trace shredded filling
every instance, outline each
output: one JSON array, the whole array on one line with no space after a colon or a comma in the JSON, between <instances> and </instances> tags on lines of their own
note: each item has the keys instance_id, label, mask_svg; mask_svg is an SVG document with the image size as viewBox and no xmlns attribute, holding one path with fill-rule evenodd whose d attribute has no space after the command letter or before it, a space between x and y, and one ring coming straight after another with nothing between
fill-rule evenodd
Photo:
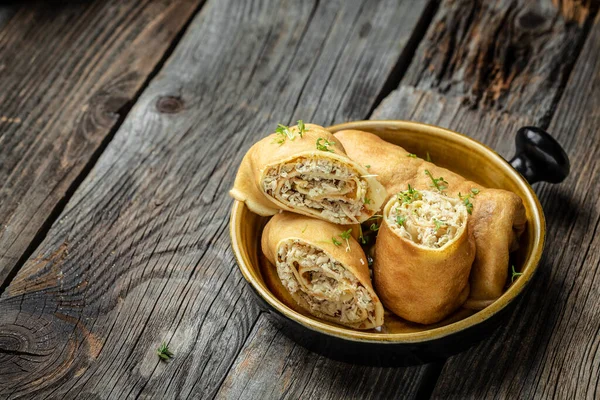
<instances>
[{"instance_id":1,"label":"shredded filling","mask_svg":"<svg viewBox=\"0 0 600 400\"><path fill-rule=\"evenodd\" d=\"M294 207L299 208L309 208L324 218L340 224L358 223L358 218L365 210L365 200L368 184L358 173L347 166L335 160L319 158L301 157L292 161L271 167L267 172L262 184L266 194Z\"/></svg>"},{"instance_id":2,"label":"shredded filling","mask_svg":"<svg viewBox=\"0 0 600 400\"><path fill-rule=\"evenodd\" d=\"M455 238L467 221L467 209L461 201L432 191L417 191L411 202L399 196L391 208L387 220L390 227L401 236L420 245L431 248L441 248Z\"/></svg>"},{"instance_id":3,"label":"shredded filling","mask_svg":"<svg viewBox=\"0 0 600 400\"><path fill-rule=\"evenodd\" d=\"M344 324L349 324L353 325L368 321L374 324L375 318L375 306L368 291L358 280L337 261L318 248L295 239L291 239L282 243L278 250L276 265L279 278L289 292L298 295L308 303L312 314L322 314L333 318Z\"/></svg>"}]
</instances>

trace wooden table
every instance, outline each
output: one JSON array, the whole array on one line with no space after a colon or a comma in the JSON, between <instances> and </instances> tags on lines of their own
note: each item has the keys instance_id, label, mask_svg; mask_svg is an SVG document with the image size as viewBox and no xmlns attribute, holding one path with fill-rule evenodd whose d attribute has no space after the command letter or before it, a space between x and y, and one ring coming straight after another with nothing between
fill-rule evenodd
<instances>
[{"instance_id":1,"label":"wooden table","mask_svg":"<svg viewBox=\"0 0 600 400\"><path fill-rule=\"evenodd\" d=\"M74 2L14 1L0 6L0 398L81 399L156 398L461 398L600 398L600 170L600 21L598 1L568 0L319 1L315 0L99 0ZM562 143L572 159L572 176L560 185L535 185L549 222L545 255L531 289L521 298L509 324L475 347L442 363L405 368L370 368L331 361L297 346L272 326L252 302L229 247L228 218L231 201L227 194L242 156L252 143L273 130L276 125L302 119L324 125L365 118L414 120L440 125L470 135L509 157L514 150L513 139L518 127L531 123L547 129ZM163 340L176 355L170 362L161 362L155 352Z\"/></svg>"}]
</instances>

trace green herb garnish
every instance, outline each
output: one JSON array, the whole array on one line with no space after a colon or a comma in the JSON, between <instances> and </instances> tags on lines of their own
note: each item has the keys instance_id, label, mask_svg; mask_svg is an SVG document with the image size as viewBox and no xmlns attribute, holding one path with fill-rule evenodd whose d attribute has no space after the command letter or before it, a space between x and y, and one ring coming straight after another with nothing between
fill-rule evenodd
<instances>
[{"instance_id":1,"label":"green herb garnish","mask_svg":"<svg viewBox=\"0 0 600 400\"><path fill-rule=\"evenodd\" d=\"M318 138L316 142L316 146L317 150L330 152L334 151L329 147L334 145L336 143L331 141L331 142L326 139L322 138Z\"/></svg>"},{"instance_id":2,"label":"green herb garnish","mask_svg":"<svg viewBox=\"0 0 600 400\"><path fill-rule=\"evenodd\" d=\"M164 341L157 350L157 354L162 360L167 361L171 359L174 355L168 348L168 347Z\"/></svg>"},{"instance_id":3,"label":"green herb garnish","mask_svg":"<svg viewBox=\"0 0 600 400\"><path fill-rule=\"evenodd\" d=\"M365 165L365 166L368 170L371 166L372 165Z\"/></svg>"},{"instance_id":4,"label":"green herb garnish","mask_svg":"<svg viewBox=\"0 0 600 400\"><path fill-rule=\"evenodd\" d=\"M439 178L434 178L430 171L429 170L425 170L425 174L431 178L432 182L432 187L435 187L442 194L443 190L447 189L448 182L444 180L444 178L440 176Z\"/></svg>"},{"instance_id":5,"label":"green herb garnish","mask_svg":"<svg viewBox=\"0 0 600 400\"><path fill-rule=\"evenodd\" d=\"M459 197L463 202L463 203L466 207L468 214L472 214L473 209L473 205L471 201L470 200L472 196L471 194L464 195L463 197L459 191L458 195Z\"/></svg>"},{"instance_id":6,"label":"green herb garnish","mask_svg":"<svg viewBox=\"0 0 600 400\"><path fill-rule=\"evenodd\" d=\"M308 224L306 224L306 225L301 232L304 233L306 230L308 226Z\"/></svg>"},{"instance_id":7,"label":"green herb garnish","mask_svg":"<svg viewBox=\"0 0 600 400\"><path fill-rule=\"evenodd\" d=\"M277 136L274 142L282 146L288 138L292 141L296 138L296 133L292 132L289 127L278 123L277 129L276 127L275 133ZM305 126L304 122L302 120L298 120L298 135L302 138L305 132L309 130Z\"/></svg>"},{"instance_id":8,"label":"green herb garnish","mask_svg":"<svg viewBox=\"0 0 600 400\"><path fill-rule=\"evenodd\" d=\"M346 252L350 251L350 247L349 240L351 238L352 228L351 228L346 231L342 232L340 235L341 238L345 240L347 245L346 250Z\"/></svg>"},{"instance_id":9,"label":"green herb garnish","mask_svg":"<svg viewBox=\"0 0 600 400\"><path fill-rule=\"evenodd\" d=\"M407 156L408 157L413 158L417 158L416 154L409 153Z\"/></svg>"},{"instance_id":10,"label":"green herb garnish","mask_svg":"<svg viewBox=\"0 0 600 400\"><path fill-rule=\"evenodd\" d=\"M364 237L362 227L359 223L358 227L359 229L359 238L360 242L364 245L367 244L368 240L368 237L365 238L365 235Z\"/></svg>"},{"instance_id":11,"label":"green herb garnish","mask_svg":"<svg viewBox=\"0 0 600 400\"><path fill-rule=\"evenodd\" d=\"M426 154L426 161L431 162L432 162L432 160L428 151Z\"/></svg>"},{"instance_id":12,"label":"green herb garnish","mask_svg":"<svg viewBox=\"0 0 600 400\"><path fill-rule=\"evenodd\" d=\"M281 124L278 124L277 129L276 127L275 133L277 136L275 140L275 142L279 144L279 145L283 145L287 139L294 140L295 136L290 130L289 127Z\"/></svg>"},{"instance_id":13,"label":"green herb garnish","mask_svg":"<svg viewBox=\"0 0 600 400\"><path fill-rule=\"evenodd\" d=\"M297 122L297 126L299 130L299 132L298 132L301 138L302 138L304 133L308 131L308 129L306 128L304 123L303 120L298 120Z\"/></svg>"},{"instance_id":14,"label":"green herb garnish","mask_svg":"<svg viewBox=\"0 0 600 400\"><path fill-rule=\"evenodd\" d=\"M480 192L480 190L476 188L472 188L471 191L472 194L475 195L479 194Z\"/></svg>"},{"instance_id":15,"label":"green herb garnish","mask_svg":"<svg viewBox=\"0 0 600 400\"><path fill-rule=\"evenodd\" d=\"M516 272L515 269L514 265L512 265L512 270L511 283L514 282L514 279L519 276L523 275L523 273L521 272Z\"/></svg>"},{"instance_id":16,"label":"green herb garnish","mask_svg":"<svg viewBox=\"0 0 600 400\"><path fill-rule=\"evenodd\" d=\"M405 203L409 203L409 204L416 200L420 200L421 196L420 192L415 189L409 184L408 185L408 189L405 191L398 193L397 197L400 202Z\"/></svg>"},{"instance_id":17,"label":"green herb garnish","mask_svg":"<svg viewBox=\"0 0 600 400\"><path fill-rule=\"evenodd\" d=\"M402 226L404 223L406 219L404 216L397 216L396 219L396 223L400 226Z\"/></svg>"},{"instance_id":18,"label":"green herb garnish","mask_svg":"<svg viewBox=\"0 0 600 400\"><path fill-rule=\"evenodd\" d=\"M332 237L332 241L334 245L338 246L342 245L340 244L343 244L334 237L336 236Z\"/></svg>"},{"instance_id":19,"label":"green herb garnish","mask_svg":"<svg viewBox=\"0 0 600 400\"><path fill-rule=\"evenodd\" d=\"M441 228L448 225L446 223L438 220L434 218L433 221L435 225L435 230L436 232Z\"/></svg>"},{"instance_id":20,"label":"green herb garnish","mask_svg":"<svg viewBox=\"0 0 600 400\"><path fill-rule=\"evenodd\" d=\"M366 197L365 197L363 202L365 203L363 204L371 204L372 200Z\"/></svg>"},{"instance_id":21,"label":"green herb garnish","mask_svg":"<svg viewBox=\"0 0 600 400\"><path fill-rule=\"evenodd\" d=\"M375 223L374 223L370 226L370 230L374 232L378 231L379 230L379 226Z\"/></svg>"}]
</instances>

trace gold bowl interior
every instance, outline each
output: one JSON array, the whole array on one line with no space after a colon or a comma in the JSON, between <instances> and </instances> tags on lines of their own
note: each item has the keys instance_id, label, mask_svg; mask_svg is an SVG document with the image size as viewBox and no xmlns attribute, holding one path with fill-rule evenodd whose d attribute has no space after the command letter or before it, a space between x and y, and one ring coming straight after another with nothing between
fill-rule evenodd
<instances>
[{"instance_id":1,"label":"gold bowl interior","mask_svg":"<svg viewBox=\"0 0 600 400\"><path fill-rule=\"evenodd\" d=\"M523 200L527 215L527 228L520 241L520 249L510 257L517 270L524 273L514 283L510 284L502 297L483 310L476 312L464 309L460 309L445 320L434 325L420 325L407 322L386 311L384 325L380 331L358 331L320 320L298 307L280 283L274 267L262 255L260 248L261 233L268 219L250 212L243 202L234 201L230 222L230 232L233 250L244 278L267 303L283 315L311 329L350 340L405 343L412 343L436 339L465 329L488 319L508 305L524 288L533 276L542 253L545 231L545 223L542 208L533 190L521 175L493 150L468 137L439 127L407 121L356 121L329 127L329 131L335 132L346 129L356 129L370 132L423 158L428 153L435 164L444 167L486 187L505 189L518 194Z\"/></svg>"}]
</instances>

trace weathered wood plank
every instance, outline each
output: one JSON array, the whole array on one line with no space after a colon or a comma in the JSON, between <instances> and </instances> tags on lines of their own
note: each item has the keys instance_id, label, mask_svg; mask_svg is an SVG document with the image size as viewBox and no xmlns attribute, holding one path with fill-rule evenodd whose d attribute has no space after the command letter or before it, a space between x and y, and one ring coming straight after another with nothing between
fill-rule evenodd
<instances>
[{"instance_id":1,"label":"weathered wood plank","mask_svg":"<svg viewBox=\"0 0 600 400\"><path fill-rule=\"evenodd\" d=\"M373 118L378 119L392 118L417 120L450 128L469 135L489 145L507 158L514 149L514 135L519 127L529 124L547 125L585 36L584 23L590 19L589 7L572 7L575 2L563 2L556 6L553 2L541 0L534 2L501 1L489 2L446 1L442 2L426 38L421 44L399 88L386 98L374 113ZM489 389L494 381L488 373L465 373L465 365L469 365L468 371L494 370L497 375L507 370L497 369L495 362L490 362L490 348L475 350L451 359L452 373L445 375L434 396L444 398L456 394L456 398L480 398L484 392L472 393L479 384ZM497 358L508 346L511 350L502 356L508 361L518 351L515 336L521 336L510 329L501 340L496 336L486 343L495 343ZM461 390L454 390L456 382L461 382ZM517 386L522 382L513 376ZM537 341L528 339L530 345ZM491 389L489 395L496 393Z\"/></svg>"},{"instance_id":2,"label":"weathered wood plank","mask_svg":"<svg viewBox=\"0 0 600 400\"><path fill-rule=\"evenodd\" d=\"M229 248L227 225L231 202L226 195L245 149L280 122L288 122L298 117L323 123L361 118L368 112L401 53L424 4L392 0L370 1L212 1L206 4L159 75L140 98L88 177L84 180L33 256L27 261L0 300L0 394L10 398L35 395L62 398L118 398L122 397L203 398L215 395L257 318L258 310L249 299ZM165 340L176 355L169 364L158 361L155 349Z\"/></svg>"},{"instance_id":3,"label":"weathered wood plank","mask_svg":"<svg viewBox=\"0 0 600 400\"><path fill-rule=\"evenodd\" d=\"M600 221L600 190L596 183L600 177L600 130L600 25L600 15L596 20L548 129L562 142L571 158L572 176L561 185L544 185L539 188L540 199L544 206L548 222L545 252L537 277L506 328L474 349L448 361L442 373L434 394L435 398L526 398L598 398L600 393L600 239L597 232ZM466 365L477 374L464 373Z\"/></svg>"},{"instance_id":4,"label":"weathered wood plank","mask_svg":"<svg viewBox=\"0 0 600 400\"><path fill-rule=\"evenodd\" d=\"M561 89L560 82L566 79L571 66L559 57L575 57L578 42L583 42L584 32L580 24L587 16L583 9L569 15L568 20L562 18L565 9L556 9L548 0L536 3L503 1L479 3L467 1L444 1L441 5L399 88L386 98L373 114L372 119L411 119L449 127L471 135L498 148L505 154L512 148L513 136L517 129L527 123L547 121ZM263 329L262 316L219 392L219 397L236 398L243 393L249 397L263 398L327 396L327 389L333 390L333 396L338 395L362 398L380 395L384 398L400 398L413 397L419 388L414 382L422 383L427 368L404 368L401 376L387 375L387 370L362 367L341 368L339 363L328 360L316 361L316 357L305 350L280 339L277 333ZM392 387L401 389L383 396L384 385L370 385L362 379L368 379L370 383L379 380L390 380ZM510 71L506 77L499 71L494 79L482 79L486 68ZM497 54L493 59L494 67L479 61L477 55L481 53ZM437 59L453 59L437 77ZM533 27L525 21L532 18L538 25ZM531 49L522 54L515 46ZM450 47L443 44L443 39L455 43ZM512 52L519 56L506 56ZM337 385L344 387L339 393Z\"/></svg>"},{"instance_id":5,"label":"weathered wood plank","mask_svg":"<svg viewBox=\"0 0 600 400\"><path fill-rule=\"evenodd\" d=\"M323 399L399 399L414 398L425 373L425 367L401 368L380 368L351 365L327 359L310 352L289 340L262 316L256 325L239 357L217 394L217 398L224 399L252 398L257 399L296 399L300 398Z\"/></svg>"},{"instance_id":6,"label":"weathered wood plank","mask_svg":"<svg viewBox=\"0 0 600 400\"><path fill-rule=\"evenodd\" d=\"M552 112L584 39L584 24L589 16L589 8L576 1L557 2L550 0L500 0L490 1L448 0L442 2L425 39L421 44L399 88L386 98L374 113L373 119L395 118L415 120L443 126L469 135L485 143L507 157L514 148L513 136L518 128L526 124L547 125Z\"/></svg>"},{"instance_id":7,"label":"weathered wood plank","mask_svg":"<svg viewBox=\"0 0 600 400\"><path fill-rule=\"evenodd\" d=\"M22 2L0 7L0 288L36 235L73 186L75 181L112 131L179 31L183 28L202 0L172 0L160 2L145 0L111 1L93 2Z\"/></svg>"}]
</instances>

